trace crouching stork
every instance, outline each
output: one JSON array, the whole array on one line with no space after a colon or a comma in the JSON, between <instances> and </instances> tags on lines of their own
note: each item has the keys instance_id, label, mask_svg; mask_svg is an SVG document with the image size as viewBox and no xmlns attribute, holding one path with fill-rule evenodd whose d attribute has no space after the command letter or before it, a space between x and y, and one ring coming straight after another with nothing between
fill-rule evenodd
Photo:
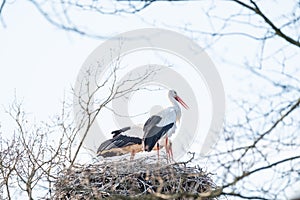
<instances>
[{"instance_id":1,"label":"crouching stork","mask_svg":"<svg viewBox=\"0 0 300 200\"><path fill-rule=\"evenodd\" d=\"M99 156L106 157L110 157L123 155L128 153L132 153L131 154L130 160L133 160L135 154L141 151L142 151L142 139L137 137L132 137L120 134L124 132L132 128L130 127L126 127L112 132L110 133L113 134L113 138L105 141L100 145L97 151L97 155Z\"/></svg>"}]
</instances>

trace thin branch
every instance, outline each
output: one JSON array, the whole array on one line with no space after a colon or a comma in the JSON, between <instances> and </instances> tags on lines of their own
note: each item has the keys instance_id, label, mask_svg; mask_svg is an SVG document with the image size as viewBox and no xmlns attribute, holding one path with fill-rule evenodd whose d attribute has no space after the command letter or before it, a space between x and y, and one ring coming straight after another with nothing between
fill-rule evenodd
<instances>
[{"instance_id":1,"label":"thin branch","mask_svg":"<svg viewBox=\"0 0 300 200\"><path fill-rule=\"evenodd\" d=\"M257 138L250 147L254 147L258 142L268 134L274 129L276 128L278 124L292 112L300 105L300 98L296 101L297 102L293 104L290 109L277 120L273 124L271 127ZM247 149L249 149L248 147Z\"/></svg>"},{"instance_id":2,"label":"thin branch","mask_svg":"<svg viewBox=\"0 0 300 200\"><path fill-rule=\"evenodd\" d=\"M239 193L232 192L226 193L228 192L223 192L220 194L224 195L238 197L244 199L249 199L264 200L270 200L267 198L256 196L246 196Z\"/></svg>"},{"instance_id":3,"label":"thin branch","mask_svg":"<svg viewBox=\"0 0 300 200\"><path fill-rule=\"evenodd\" d=\"M3 0L0 7L0 18L2 15L3 9L6 2L6 0Z\"/></svg>"},{"instance_id":4,"label":"thin branch","mask_svg":"<svg viewBox=\"0 0 300 200\"><path fill-rule=\"evenodd\" d=\"M283 163L294 160L299 159L300 159L300 156L295 156L291 157L288 158L284 159L283 159L274 163L261 167L258 168L248 172L244 172L241 176L237 176L234 181L230 183L223 186L223 188L224 188L234 185L239 181L257 172L267 169L269 169Z\"/></svg>"},{"instance_id":5,"label":"thin branch","mask_svg":"<svg viewBox=\"0 0 300 200\"><path fill-rule=\"evenodd\" d=\"M231 0L233 1L252 11L253 11L258 15L274 30L275 34L284 39L291 44L296 45L294 46L300 47L300 42L295 40L281 31L281 29L276 26L260 9L256 3L252 0L250 0L254 7L251 6L239 0Z\"/></svg>"}]
</instances>

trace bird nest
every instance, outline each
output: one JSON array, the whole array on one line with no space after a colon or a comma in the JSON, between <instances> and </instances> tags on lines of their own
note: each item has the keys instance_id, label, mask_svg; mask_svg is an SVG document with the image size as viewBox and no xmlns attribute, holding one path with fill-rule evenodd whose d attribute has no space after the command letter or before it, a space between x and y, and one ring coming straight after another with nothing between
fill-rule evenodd
<instances>
[{"instance_id":1,"label":"bird nest","mask_svg":"<svg viewBox=\"0 0 300 200\"><path fill-rule=\"evenodd\" d=\"M105 161L87 165L75 165L72 169L67 171L55 184L55 192L54 199L59 199L63 200L72 199L100 199L104 198L111 199L199 199L214 199L212 194L217 188L211 178L209 173L205 172L198 166L191 167L188 162L168 164L161 159L158 163L157 158L151 158L140 158L133 161L124 160L112 161Z\"/></svg>"}]
</instances>

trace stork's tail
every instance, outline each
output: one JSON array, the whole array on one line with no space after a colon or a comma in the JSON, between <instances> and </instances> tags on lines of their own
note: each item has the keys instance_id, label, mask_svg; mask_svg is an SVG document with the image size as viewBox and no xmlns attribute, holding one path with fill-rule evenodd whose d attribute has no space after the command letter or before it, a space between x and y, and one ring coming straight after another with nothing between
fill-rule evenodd
<instances>
[{"instance_id":1,"label":"stork's tail","mask_svg":"<svg viewBox=\"0 0 300 200\"><path fill-rule=\"evenodd\" d=\"M124 128L117 130L111 132L112 135L113 133L113 137L115 137L122 133L123 132L124 132L130 129L132 127L124 127Z\"/></svg>"}]
</instances>

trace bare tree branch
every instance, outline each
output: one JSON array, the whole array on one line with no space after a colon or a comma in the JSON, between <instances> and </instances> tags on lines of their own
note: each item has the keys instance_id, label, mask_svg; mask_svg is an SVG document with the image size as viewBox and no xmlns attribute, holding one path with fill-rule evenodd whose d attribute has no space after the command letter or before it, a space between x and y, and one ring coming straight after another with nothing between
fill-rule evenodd
<instances>
[{"instance_id":1,"label":"bare tree branch","mask_svg":"<svg viewBox=\"0 0 300 200\"><path fill-rule=\"evenodd\" d=\"M251 4L253 4L254 7L252 7L249 5L241 1L237 0L231 0L233 1L252 11L254 11L258 16L262 17L267 24L274 30L275 34L284 39L291 44L296 45L294 46L300 47L300 42L296 40L295 40L284 33L263 13L256 3L252 0L250 0Z\"/></svg>"}]
</instances>

